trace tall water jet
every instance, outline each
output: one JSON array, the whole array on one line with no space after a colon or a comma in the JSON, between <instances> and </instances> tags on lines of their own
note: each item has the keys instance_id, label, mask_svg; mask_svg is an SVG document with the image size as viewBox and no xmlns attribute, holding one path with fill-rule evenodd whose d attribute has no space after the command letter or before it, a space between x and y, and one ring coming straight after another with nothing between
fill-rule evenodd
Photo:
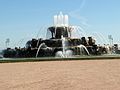
<instances>
[{"instance_id":1,"label":"tall water jet","mask_svg":"<svg viewBox=\"0 0 120 90\"><path fill-rule=\"evenodd\" d=\"M69 20L68 15L65 15L64 18L64 25L67 26L69 25Z\"/></svg>"},{"instance_id":2,"label":"tall water jet","mask_svg":"<svg viewBox=\"0 0 120 90\"><path fill-rule=\"evenodd\" d=\"M58 16L56 15L54 15L54 25L55 27L58 23Z\"/></svg>"},{"instance_id":3,"label":"tall water jet","mask_svg":"<svg viewBox=\"0 0 120 90\"><path fill-rule=\"evenodd\" d=\"M63 15L62 11L61 13L60 11L59 15L54 15L54 26L68 26L69 22L68 17L68 15Z\"/></svg>"}]
</instances>

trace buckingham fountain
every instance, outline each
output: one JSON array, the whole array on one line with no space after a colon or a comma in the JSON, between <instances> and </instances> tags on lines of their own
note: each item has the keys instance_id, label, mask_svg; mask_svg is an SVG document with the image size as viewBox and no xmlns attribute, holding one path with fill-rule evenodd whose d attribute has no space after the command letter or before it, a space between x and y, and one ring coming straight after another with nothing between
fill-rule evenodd
<instances>
[{"instance_id":1,"label":"buckingham fountain","mask_svg":"<svg viewBox=\"0 0 120 90\"><path fill-rule=\"evenodd\" d=\"M3 57L8 58L28 58L35 57L33 58L42 57L60 57L62 58L71 57L90 56L95 55L101 55L106 54L112 52L112 48L108 46L108 47L103 46L99 45L96 44L96 40L92 37L91 36L87 37L81 35L81 33L79 33L80 28L81 29L79 26L75 26L69 25L69 19L68 15L63 15L61 11L59 15L54 15L54 22L53 26L48 27L47 30L47 35L46 33L47 38L45 39L41 38L35 39L35 38L31 40L27 41L25 47L15 47L14 49L10 48L3 50Z\"/></svg>"}]
</instances>

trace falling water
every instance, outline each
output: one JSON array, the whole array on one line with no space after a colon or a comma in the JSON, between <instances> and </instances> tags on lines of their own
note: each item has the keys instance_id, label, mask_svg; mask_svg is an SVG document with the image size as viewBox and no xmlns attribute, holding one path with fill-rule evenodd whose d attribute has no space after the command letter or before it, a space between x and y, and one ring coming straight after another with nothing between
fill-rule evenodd
<instances>
[{"instance_id":1,"label":"falling water","mask_svg":"<svg viewBox=\"0 0 120 90\"><path fill-rule=\"evenodd\" d=\"M87 55L90 55L89 51L87 49L84 45L78 45L80 46L76 46L80 49L79 53L80 51L80 55L84 55L86 51ZM83 54L83 52L84 52L84 53Z\"/></svg>"},{"instance_id":2,"label":"falling water","mask_svg":"<svg viewBox=\"0 0 120 90\"><path fill-rule=\"evenodd\" d=\"M23 46L23 48L26 43L26 41L30 40L31 37L25 37L19 40L19 41L12 45L12 47L16 47L14 46L18 47Z\"/></svg>"},{"instance_id":3,"label":"falling water","mask_svg":"<svg viewBox=\"0 0 120 90\"><path fill-rule=\"evenodd\" d=\"M71 30L71 38L76 38L87 37L88 36L82 28L83 27L77 26L70 26Z\"/></svg>"},{"instance_id":4,"label":"falling water","mask_svg":"<svg viewBox=\"0 0 120 90\"><path fill-rule=\"evenodd\" d=\"M65 37L64 39L63 35L61 35L62 45L62 51L58 51L56 54L56 57L62 57L66 58L67 57L66 52L66 46Z\"/></svg>"},{"instance_id":5,"label":"falling water","mask_svg":"<svg viewBox=\"0 0 120 90\"><path fill-rule=\"evenodd\" d=\"M55 55L56 57L60 57L64 58L64 56L62 51L57 51Z\"/></svg>"},{"instance_id":6,"label":"falling water","mask_svg":"<svg viewBox=\"0 0 120 90\"><path fill-rule=\"evenodd\" d=\"M36 59L37 58L39 51L39 50L45 46L45 43L41 43L38 48L36 55Z\"/></svg>"},{"instance_id":7,"label":"falling water","mask_svg":"<svg viewBox=\"0 0 120 90\"><path fill-rule=\"evenodd\" d=\"M66 47L65 39L62 34L61 38L62 40L62 44L63 52L62 50L64 57L66 57L66 51L65 53Z\"/></svg>"},{"instance_id":8,"label":"falling water","mask_svg":"<svg viewBox=\"0 0 120 90\"><path fill-rule=\"evenodd\" d=\"M106 38L100 33L95 32L94 34L93 32L93 37L97 39L96 41L99 41L97 43L103 44L107 44L108 42Z\"/></svg>"},{"instance_id":9,"label":"falling water","mask_svg":"<svg viewBox=\"0 0 120 90\"><path fill-rule=\"evenodd\" d=\"M62 57L63 58L72 57L73 53L73 51L72 50L68 50L66 44L67 44L66 40L63 36L62 34L61 38L62 42L62 51L58 51L56 54L56 57Z\"/></svg>"}]
</instances>

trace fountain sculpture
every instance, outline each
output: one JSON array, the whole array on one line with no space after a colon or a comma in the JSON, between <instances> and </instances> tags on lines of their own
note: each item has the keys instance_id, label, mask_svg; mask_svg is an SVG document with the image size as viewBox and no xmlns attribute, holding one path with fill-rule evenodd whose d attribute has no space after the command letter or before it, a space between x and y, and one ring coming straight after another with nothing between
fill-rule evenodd
<instances>
[{"instance_id":1,"label":"fountain sculpture","mask_svg":"<svg viewBox=\"0 0 120 90\"><path fill-rule=\"evenodd\" d=\"M78 27L69 25L69 20L68 15L63 15L61 11L60 14L54 16L54 25L50 27L48 27L47 32L47 36L49 36L49 38L43 39L44 38L34 39L27 41L25 48L15 47L15 49L8 48L4 50L3 51L3 56L6 57L13 58L20 57L18 58L35 57L64 57L64 58L68 57L84 55L100 55L106 53L107 53L108 48L107 50L105 47L99 45L99 46L95 44L95 40L91 37L85 37L79 36L81 35L74 31L77 31L78 29ZM79 35L76 35L77 34Z\"/></svg>"}]
</instances>

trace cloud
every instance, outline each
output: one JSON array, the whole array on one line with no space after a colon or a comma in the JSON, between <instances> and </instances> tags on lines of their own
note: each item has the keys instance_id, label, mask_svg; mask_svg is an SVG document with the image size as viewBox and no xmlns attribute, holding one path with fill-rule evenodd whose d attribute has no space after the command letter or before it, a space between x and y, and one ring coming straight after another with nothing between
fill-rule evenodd
<instances>
[{"instance_id":1,"label":"cloud","mask_svg":"<svg viewBox=\"0 0 120 90\"><path fill-rule=\"evenodd\" d=\"M86 0L82 0L82 2L80 6L80 10L81 9L85 6Z\"/></svg>"},{"instance_id":2,"label":"cloud","mask_svg":"<svg viewBox=\"0 0 120 90\"><path fill-rule=\"evenodd\" d=\"M79 20L80 24L81 24L86 27L87 27L91 26L87 23L88 21L86 18L80 15L81 11L84 7L86 3L86 0L82 0L82 1L79 8L69 12L69 15L74 18L78 20Z\"/></svg>"}]
</instances>

